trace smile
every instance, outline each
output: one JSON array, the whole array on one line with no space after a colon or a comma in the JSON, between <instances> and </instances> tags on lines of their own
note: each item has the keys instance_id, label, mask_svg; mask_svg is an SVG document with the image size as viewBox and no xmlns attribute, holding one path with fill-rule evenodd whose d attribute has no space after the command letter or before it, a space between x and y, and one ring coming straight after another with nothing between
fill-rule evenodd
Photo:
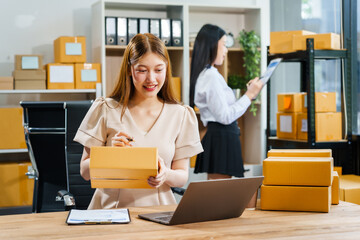
<instances>
[{"instance_id":1,"label":"smile","mask_svg":"<svg viewBox=\"0 0 360 240\"><path fill-rule=\"evenodd\" d=\"M156 89L157 85L148 85L143 87L148 91L154 91Z\"/></svg>"}]
</instances>

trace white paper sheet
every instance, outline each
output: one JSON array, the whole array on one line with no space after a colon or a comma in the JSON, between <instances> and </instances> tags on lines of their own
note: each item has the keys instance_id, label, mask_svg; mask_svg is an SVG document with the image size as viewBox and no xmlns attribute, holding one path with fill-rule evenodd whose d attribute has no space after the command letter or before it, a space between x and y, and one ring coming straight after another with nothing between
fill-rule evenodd
<instances>
[{"instance_id":1,"label":"white paper sheet","mask_svg":"<svg viewBox=\"0 0 360 240\"><path fill-rule=\"evenodd\" d=\"M130 218L128 209L111 209L89 210L82 210L72 209L69 213L69 214L68 218L66 222L69 224L95 224L100 223L98 224L111 223L128 223L130 222Z\"/></svg>"}]
</instances>

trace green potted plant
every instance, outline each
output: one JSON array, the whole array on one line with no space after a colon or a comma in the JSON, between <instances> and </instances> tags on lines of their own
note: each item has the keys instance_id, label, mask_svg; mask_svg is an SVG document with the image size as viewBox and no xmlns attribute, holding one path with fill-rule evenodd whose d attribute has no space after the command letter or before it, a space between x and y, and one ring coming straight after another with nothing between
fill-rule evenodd
<instances>
[{"instance_id":1,"label":"green potted plant","mask_svg":"<svg viewBox=\"0 0 360 240\"><path fill-rule=\"evenodd\" d=\"M228 76L228 83L230 87L234 89L239 88L242 90L246 91L246 83L252 79L260 75L260 62L261 56L259 48L260 46L260 39L254 31L248 31L242 30L239 34L238 40L244 51L243 60L244 60L245 76L233 75ZM249 111L253 113L254 116L256 116L257 108L254 101L252 101Z\"/></svg>"}]
</instances>

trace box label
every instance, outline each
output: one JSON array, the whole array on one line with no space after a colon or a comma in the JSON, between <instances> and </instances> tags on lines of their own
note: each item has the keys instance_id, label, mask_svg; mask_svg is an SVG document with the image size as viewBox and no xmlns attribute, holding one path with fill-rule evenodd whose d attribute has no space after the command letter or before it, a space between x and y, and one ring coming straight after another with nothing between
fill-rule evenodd
<instances>
[{"instance_id":1,"label":"box label","mask_svg":"<svg viewBox=\"0 0 360 240\"><path fill-rule=\"evenodd\" d=\"M292 116L280 116L280 131L283 132L291 133L292 131Z\"/></svg>"},{"instance_id":2,"label":"box label","mask_svg":"<svg viewBox=\"0 0 360 240\"><path fill-rule=\"evenodd\" d=\"M39 69L39 60L37 56L23 56L21 61L22 65L22 69Z\"/></svg>"},{"instance_id":3,"label":"box label","mask_svg":"<svg viewBox=\"0 0 360 240\"><path fill-rule=\"evenodd\" d=\"M301 132L307 132L308 130L307 123L308 123L307 119L302 119L301 122Z\"/></svg>"},{"instance_id":4,"label":"box label","mask_svg":"<svg viewBox=\"0 0 360 240\"><path fill-rule=\"evenodd\" d=\"M97 70L95 69L82 69L81 72L81 81L84 82L96 82L97 80Z\"/></svg>"},{"instance_id":5,"label":"box label","mask_svg":"<svg viewBox=\"0 0 360 240\"><path fill-rule=\"evenodd\" d=\"M82 55L82 44L80 43L66 43L65 45L65 49L66 55Z\"/></svg>"},{"instance_id":6,"label":"box label","mask_svg":"<svg viewBox=\"0 0 360 240\"><path fill-rule=\"evenodd\" d=\"M73 66L50 66L50 82L53 83L73 83L74 81L74 71Z\"/></svg>"}]
</instances>

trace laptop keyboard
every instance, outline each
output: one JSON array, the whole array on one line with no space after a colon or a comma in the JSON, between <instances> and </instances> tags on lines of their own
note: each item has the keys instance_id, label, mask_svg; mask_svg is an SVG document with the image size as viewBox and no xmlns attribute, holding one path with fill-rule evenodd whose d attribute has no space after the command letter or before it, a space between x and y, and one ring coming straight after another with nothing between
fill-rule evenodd
<instances>
[{"instance_id":1,"label":"laptop keyboard","mask_svg":"<svg viewBox=\"0 0 360 240\"><path fill-rule=\"evenodd\" d=\"M170 221L172 217L172 215L168 215L166 216L157 217L154 219L160 220L158 221L170 222Z\"/></svg>"}]
</instances>

